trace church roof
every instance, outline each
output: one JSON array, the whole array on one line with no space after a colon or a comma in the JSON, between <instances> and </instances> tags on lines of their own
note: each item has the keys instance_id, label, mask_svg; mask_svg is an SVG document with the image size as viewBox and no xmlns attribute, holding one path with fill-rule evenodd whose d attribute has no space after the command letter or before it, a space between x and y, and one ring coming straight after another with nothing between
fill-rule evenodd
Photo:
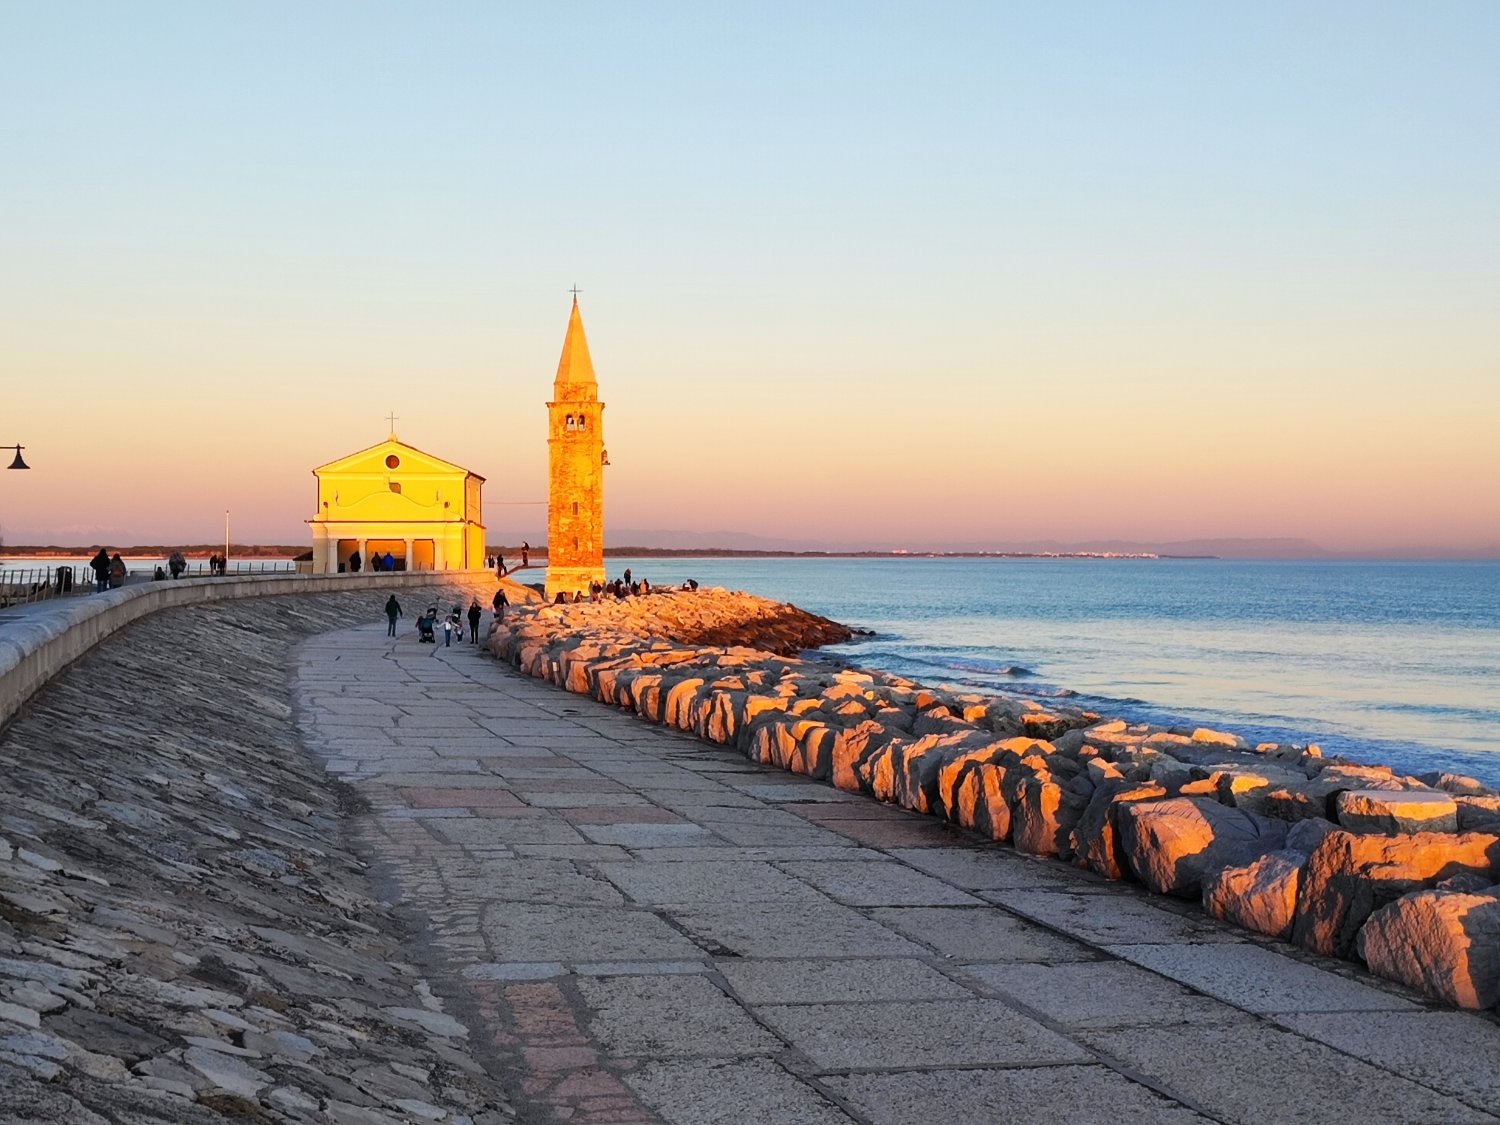
<instances>
[{"instance_id":1,"label":"church roof","mask_svg":"<svg viewBox=\"0 0 1500 1125\"><path fill-rule=\"evenodd\" d=\"M576 296L575 295L555 380L555 386L598 386L593 368Z\"/></svg>"},{"instance_id":2,"label":"church roof","mask_svg":"<svg viewBox=\"0 0 1500 1125\"><path fill-rule=\"evenodd\" d=\"M399 451L413 456L400 467L402 471L410 472L414 470L427 473L446 472L465 474L483 482L485 478L463 467L433 455L401 441L393 436L377 444L344 456L313 469L314 474L342 471L360 471L369 467L360 464L367 461L378 464L386 454Z\"/></svg>"}]
</instances>

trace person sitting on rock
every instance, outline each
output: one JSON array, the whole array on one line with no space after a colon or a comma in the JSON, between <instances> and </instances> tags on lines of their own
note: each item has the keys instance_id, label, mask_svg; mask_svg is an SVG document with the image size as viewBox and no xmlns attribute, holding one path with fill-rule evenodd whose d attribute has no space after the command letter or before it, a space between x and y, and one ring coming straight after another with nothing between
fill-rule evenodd
<instances>
[{"instance_id":1,"label":"person sitting on rock","mask_svg":"<svg viewBox=\"0 0 1500 1125\"><path fill-rule=\"evenodd\" d=\"M505 610L508 605L508 599L503 589L498 589L492 601L492 608L497 621L504 620Z\"/></svg>"}]
</instances>

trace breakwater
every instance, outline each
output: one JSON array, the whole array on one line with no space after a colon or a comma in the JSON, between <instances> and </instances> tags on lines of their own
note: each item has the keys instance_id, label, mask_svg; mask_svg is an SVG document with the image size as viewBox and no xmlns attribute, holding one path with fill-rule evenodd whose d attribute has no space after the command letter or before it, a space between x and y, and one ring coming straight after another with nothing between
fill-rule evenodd
<instances>
[{"instance_id":1,"label":"breakwater","mask_svg":"<svg viewBox=\"0 0 1500 1125\"><path fill-rule=\"evenodd\" d=\"M1214 916L1323 954L1362 960L1375 972L1466 1008L1493 1008L1500 993L1500 795L1470 778L1439 773L1414 777L1321 754L1316 746L1260 743L1216 730L1161 728L1029 700L931 688L888 674L840 668L790 654L796 635L803 647L838 635L835 624L762 599L707 589L625 601L521 608L491 631L490 650L523 672L744 753L747 757L960 825L1034 855L1056 857L1109 879L1134 879L1156 893L1200 901Z\"/></svg>"},{"instance_id":2,"label":"breakwater","mask_svg":"<svg viewBox=\"0 0 1500 1125\"><path fill-rule=\"evenodd\" d=\"M344 828L360 800L300 750L287 681L286 652L304 637L379 618L386 590L348 582L316 598L286 596L299 585L257 586L255 600L206 601L182 584L167 592L204 602L151 615L104 641L33 697L0 744L0 1118L8 1121L209 1123L232 1119L387 1125L426 1120L493 1125L513 1119L502 1094L476 1059L466 1030L413 964L409 930L375 892ZM421 603L487 595L494 585L447 582L403 582L408 620Z\"/></svg>"}]
</instances>

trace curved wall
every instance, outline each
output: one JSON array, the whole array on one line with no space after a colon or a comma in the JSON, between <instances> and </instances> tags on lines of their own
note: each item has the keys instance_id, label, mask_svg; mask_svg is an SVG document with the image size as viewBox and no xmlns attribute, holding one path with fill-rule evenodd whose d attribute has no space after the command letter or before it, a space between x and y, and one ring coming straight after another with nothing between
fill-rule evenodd
<instances>
[{"instance_id":1,"label":"curved wall","mask_svg":"<svg viewBox=\"0 0 1500 1125\"><path fill-rule=\"evenodd\" d=\"M49 679L111 634L140 618L163 609L240 598L354 591L367 588L373 592L495 579L491 570L448 570L363 574L307 575L268 575L138 583L98 594L70 596L32 607L0 613L0 725L8 721Z\"/></svg>"}]
</instances>

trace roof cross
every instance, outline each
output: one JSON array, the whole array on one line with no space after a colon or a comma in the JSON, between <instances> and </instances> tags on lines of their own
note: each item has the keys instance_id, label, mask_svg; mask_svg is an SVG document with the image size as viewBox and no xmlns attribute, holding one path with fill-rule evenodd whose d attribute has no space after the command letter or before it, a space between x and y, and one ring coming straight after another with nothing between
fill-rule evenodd
<instances>
[{"instance_id":1,"label":"roof cross","mask_svg":"<svg viewBox=\"0 0 1500 1125\"><path fill-rule=\"evenodd\" d=\"M387 416L390 424L390 435L393 440L395 436L395 431L394 424L398 417L392 412Z\"/></svg>"}]
</instances>

